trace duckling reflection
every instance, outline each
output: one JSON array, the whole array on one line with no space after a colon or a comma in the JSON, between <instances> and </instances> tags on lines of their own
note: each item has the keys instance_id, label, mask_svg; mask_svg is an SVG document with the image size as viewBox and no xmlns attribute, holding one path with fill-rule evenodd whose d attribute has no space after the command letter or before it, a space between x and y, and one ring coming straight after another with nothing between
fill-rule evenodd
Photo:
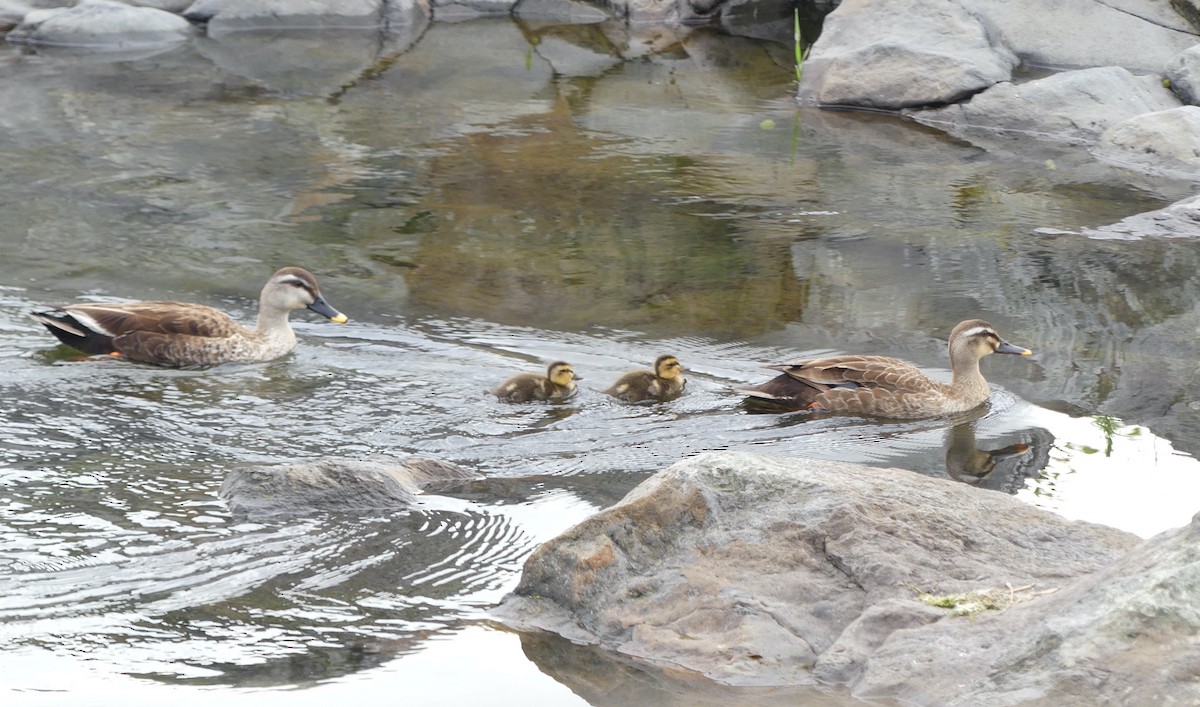
<instances>
[{"instance_id":1,"label":"duckling reflection","mask_svg":"<svg viewBox=\"0 0 1200 707\"><path fill-rule=\"evenodd\" d=\"M512 377L490 392L502 401L511 402L545 401L558 402L568 399L576 393L577 387L575 381L582 380L580 376L576 375L570 363L558 361L550 364L545 375L538 373L522 373Z\"/></svg>"},{"instance_id":2,"label":"duckling reflection","mask_svg":"<svg viewBox=\"0 0 1200 707\"><path fill-rule=\"evenodd\" d=\"M971 485L1014 493L1022 487L1026 476L1034 476L1047 464L1049 444L1039 438L1049 435L1044 429L1025 430L1021 436L1027 436L1030 443L1015 443L996 449L980 449L976 439L976 420L952 426L947 433L949 438L945 456L945 462L948 475L954 480Z\"/></svg>"}]
</instances>

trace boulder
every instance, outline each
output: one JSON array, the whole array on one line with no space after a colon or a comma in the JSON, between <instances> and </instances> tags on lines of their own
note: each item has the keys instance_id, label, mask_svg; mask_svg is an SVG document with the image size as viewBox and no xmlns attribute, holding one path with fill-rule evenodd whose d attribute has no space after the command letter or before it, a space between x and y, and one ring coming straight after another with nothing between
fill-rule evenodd
<instances>
[{"instance_id":1,"label":"boulder","mask_svg":"<svg viewBox=\"0 0 1200 707\"><path fill-rule=\"evenodd\" d=\"M1186 178L1193 178L1200 173L1200 106L1189 105L1162 111L1143 114L1127 119L1108 128L1092 151L1095 156L1107 162L1149 173Z\"/></svg>"},{"instance_id":2,"label":"boulder","mask_svg":"<svg viewBox=\"0 0 1200 707\"><path fill-rule=\"evenodd\" d=\"M1083 229L1082 233L1088 237L1100 239L1137 240L1152 237L1200 238L1200 195L1180 201L1158 210L1133 215L1113 224L1093 229ZM1164 391L1163 395L1157 396L1157 400L1172 400L1172 391ZM1139 392L1144 394L1144 389L1138 388Z\"/></svg>"},{"instance_id":3,"label":"boulder","mask_svg":"<svg viewBox=\"0 0 1200 707\"><path fill-rule=\"evenodd\" d=\"M1200 41L1196 30L1165 0L1065 0L1049 3L1027 0L846 0L825 19L824 29L805 68L799 98L825 104L894 109L954 102L1009 78L1016 63L1059 68L1118 66L1134 71L1159 74L1170 59Z\"/></svg>"},{"instance_id":4,"label":"boulder","mask_svg":"<svg viewBox=\"0 0 1200 707\"><path fill-rule=\"evenodd\" d=\"M315 511L352 512L386 509L401 509L417 504L421 491L479 477L478 475L451 464L429 459L411 458L400 460L382 457L365 460L323 458L283 465L260 466L232 469L224 481L218 495L235 513L257 517L310 513Z\"/></svg>"},{"instance_id":5,"label":"boulder","mask_svg":"<svg viewBox=\"0 0 1200 707\"><path fill-rule=\"evenodd\" d=\"M1024 139L1030 137L1045 140L1079 144L1094 142L1110 126L1134 116L1179 107L1179 102L1157 77L1136 75L1121 67L1102 67L1060 73L1025 83L1001 83L963 103L930 110L914 111L909 114L915 121L966 137L973 131L1008 134Z\"/></svg>"},{"instance_id":6,"label":"boulder","mask_svg":"<svg viewBox=\"0 0 1200 707\"><path fill-rule=\"evenodd\" d=\"M207 23L208 34L249 30L345 28L379 27L386 24L385 0L195 0L183 14L189 20L199 23Z\"/></svg>"},{"instance_id":7,"label":"boulder","mask_svg":"<svg viewBox=\"0 0 1200 707\"><path fill-rule=\"evenodd\" d=\"M1134 535L1106 527L1066 520L1005 495L901 470L807 460L788 460L723 451L681 461L638 486L621 501L538 548L527 561L518 587L494 610L499 619L521 630L541 630L659 664L672 664L730 685L806 685L838 681L871 696L895 695L920 703L972 703L962 696L992 690L991 673L978 667L994 659L986 653L958 656L958 646L986 646L988 635L1016 639L1040 631L1069 604L1048 605L1047 592L1066 589L1121 557L1140 542ZM1013 610L963 619L941 605L955 595L1003 606L1028 602L1019 622L1004 623ZM1137 640L1110 631L1096 650L1113 654ZM1177 609L1200 598L1200 582L1177 598L1150 597ZM1061 666L1045 660L1040 678L1048 686ZM1113 605L1143 606L1136 597L1112 594ZM1087 610L1086 594L1072 590L1080 615ZM1080 702L1100 695L1077 686ZM1082 628L1072 640L1088 642ZM1014 657L1023 644L1011 643Z\"/></svg>"},{"instance_id":8,"label":"boulder","mask_svg":"<svg viewBox=\"0 0 1200 707\"><path fill-rule=\"evenodd\" d=\"M944 620L891 634L872 657L854 686L857 696L888 695L907 703L940 704L952 707L1044 704L1062 707L1087 707L1098 704L1200 704L1200 642L1195 641L1200 622L1200 515L1187 526L1153 537L1101 571L1071 583L1057 592L972 621Z\"/></svg>"},{"instance_id":9,"label":"boulder","mask_svg":"<svg viewBox=\"0 0 1200 707\"><path fill-rule=\"evenodd\" d=\"M822 33L804 67L804 79L800 88L801 100L813 100L824 105L842 105L892 109L954 102L1010 78L1018 58L1004 46L995 42L979 18L950 0L847 0L826 17Z\"/></svg>"},{"instance_id":10,"label":"boulder","mask_svg":"<svg viewBox=\"0 0 1200 707\"><path fill-rule=\"evenodd\" d=\"M1057 0L1053 3L1034 0L959 0L968 12L980 17L1000 41L1018 55L1023 63L1058 68L1081 68L1103 66L1119 66L1137 72L1161 73L1165 64L1176 54L1200 41L1196 28L1189 24L1172 5L1171 0Z\"/></svg>"},{"instance_id":11,"label":"boulder","mask_svg":"<svg viewBox=\"0 0 1200 707\"><path fill-rule=\"evenodd\" d=\"M1166 66L1165 73L1171 89L1183 103L1193 105L1200 105L1200 43L1175 56Z\"/></svg>"},{"instance_id":12,"label":"boulder","mask_svg":"<svg viewBox=\"0 0 1200 707\"><path fill-rule=\"evenodd\" d=\"M83 0L73 7L34 10L27 13L20 24L7 35L10 41L61 46L119 50L167 45L185 41L193 35L193 29L187 21L177 15L154 8L132 6L109 0Z\"/></svg>"}]
</instances>

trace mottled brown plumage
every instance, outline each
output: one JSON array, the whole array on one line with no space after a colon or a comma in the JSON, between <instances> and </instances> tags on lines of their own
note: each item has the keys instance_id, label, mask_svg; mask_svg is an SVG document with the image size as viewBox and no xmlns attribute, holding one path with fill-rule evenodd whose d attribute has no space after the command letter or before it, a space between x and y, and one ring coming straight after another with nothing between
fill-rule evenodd
<instances>
[{"instance_id":1,"label":"mottled brown plumage","mask_svg":"<svg viewBox=\"0 0 1200 707\"><path fill-rule=\"evenodd\" d=\"M648 400L668 401L679 397L683 392L687 380L682 374L684 370L677 356L663 355L656 359L653 370L637 370L626 373L604 392L609 395L628 402L638 402Z\"/></svg>"},{"instance_id":2,"label":"mottled brown plumage","mask_svg":"<svg viewBox=\"0 0 1200 707\"><path fill-rule=\"evenodd\" d=\"M932 417L966 411L983 403L989 397L990 389L979 368L980 359L993 353L1031 355L1029 350L1004 342L990 325L981 320L967 320L957 325L951 333L948 348L953 376L952 383L946 384L932 379L910 363L894 358L869 355L852 355L803 360L792 363L768 366L784 373L761 385L738 390L752 399L795 409L805 408L829 413L908 419Z\"/></svg>"},{"instance_id":3,"label":"mottled brown plumage","mask_svg":"<svg viewBox=\"0 0 1200 707\"><path fill-rule=\"evenodd\" d=\"M576 380L583 380L575 374L570 364L561 361L550 364L545 375L537 373L522 373L512 377L493 390L491 394L506 402L550 401L557 402L570 398L576 391Z\"/></svg>"},{"instance_id":4,"label":"mottled brown plumage","mask_svg":"<svg viewBox=\"0 0 1200 707\"><path fill-rule=\"evenodd\" d=\"M296 339L288 321L290 311L306 307L336 322L346 322L346 317L332 308L322 296L314 277L303 268L289 267L277 271L262 289L256 326L252 329L242 326L222 311L202 305L169 301L73 304L32 313L32 317L47 327L60 341L89 355L110 354L122 355L136 361L174 367L207 366L230 362L255 362L271 360L287 354L295 347Z\"/></svg>"}]
</instances>

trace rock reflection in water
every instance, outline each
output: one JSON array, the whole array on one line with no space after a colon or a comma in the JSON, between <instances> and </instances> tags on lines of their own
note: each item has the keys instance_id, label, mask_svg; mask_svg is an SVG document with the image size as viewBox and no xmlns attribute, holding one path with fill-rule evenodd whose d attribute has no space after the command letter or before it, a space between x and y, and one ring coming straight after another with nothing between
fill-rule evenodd
<instances>
[{"instance_id":1,"label":"rock reflection in water","mask_svg":"<svg viewBox=\"0 0 1200 707\"><path fill-rule=\"evenodd\" d=\"M838 707L863 704L843 692L816 686L797 687L729 688L690 671L671 667L654 667L593 646L576 644L554 635L543 633L521 633L521 643L524 654L544 672L596 707L626 707L630 705L655 705L659 707L689 707L693 705L738 705L744 707L791 707L798 705L817 707ZM872 704L891 705L891 700L873 701Z\"/></svg>"}]
</instances>

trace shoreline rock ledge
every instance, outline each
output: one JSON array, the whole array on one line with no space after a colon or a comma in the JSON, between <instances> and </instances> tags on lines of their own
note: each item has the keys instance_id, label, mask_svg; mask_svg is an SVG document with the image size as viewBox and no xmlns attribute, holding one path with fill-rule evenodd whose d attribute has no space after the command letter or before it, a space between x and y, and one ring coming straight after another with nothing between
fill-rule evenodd
<instances>
[{"instance_id":1,"label":"shoreline rock ledge","mask_svg":"<svg viewBox=\"0 0 1200 707\"><path fill-rule=\"evenodd\" d=\"M494 609L495 618L520 631L546 631L655 664L684 667L723 684L743 686L845 685L858 698L894 698L906 703L956 705L1196 704L1200 697L1200 554L1200 520L1145 541L1113 528L1066 520L1008 496L902 470L721 451L681 461L642 483L623 499L538 548L527 561L519 586ZM966 616L930 603L927 596L985 592L1003 607Z\"/></svg>"}]
</instances>

